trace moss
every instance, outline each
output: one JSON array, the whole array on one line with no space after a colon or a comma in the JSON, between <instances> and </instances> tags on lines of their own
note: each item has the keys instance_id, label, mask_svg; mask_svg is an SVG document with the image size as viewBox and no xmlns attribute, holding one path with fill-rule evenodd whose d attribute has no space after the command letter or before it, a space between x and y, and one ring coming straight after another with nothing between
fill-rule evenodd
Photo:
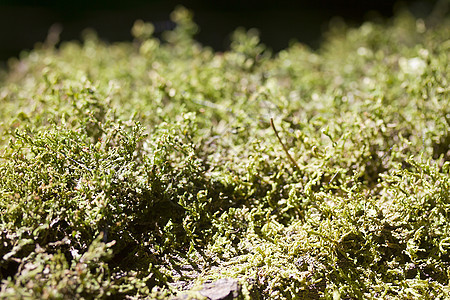
<instances>
[{"instance_id":1,"label":"moss","mask_svg":"<svg viewBox=\"0 0 450 300\"><path fill-rule=\"evenodd\" d=\"M178 27L159 40L152 36L153 26L138 20L132 30L135 40L131 43L106 44L89 32L82 43L68 42L57 48L43 45L10 61L8 70L2 74L0 93L0 225L0 298L153 298L200 297L205 283L214 292L218 283L227 282L240 289L240 298L255 299L381 298L385 299L449 298L449 203L450 177L448 61L449 19L443 19L433 27L404 13L386 24L366 23L359 28L340 27L328 33L322 48L315 52L298 43L274 55L260 41L256 31L236 30L229 51L217 53L192 39L197 29L190 12L180 7L172 16Z\"/></svg>"}]
</instances>

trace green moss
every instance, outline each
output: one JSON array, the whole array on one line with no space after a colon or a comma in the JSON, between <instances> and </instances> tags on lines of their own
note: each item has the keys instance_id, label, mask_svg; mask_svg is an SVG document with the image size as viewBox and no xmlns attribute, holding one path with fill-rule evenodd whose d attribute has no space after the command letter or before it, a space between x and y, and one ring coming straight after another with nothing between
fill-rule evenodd
<instances>
[{"instance_id":1,"label":"green moss","mask_svg":"<svg viewBox=\"0 0 450 300\"><path fill-rule=\"evenodd\" d=\"M442 299L450 297L449 270L450 108L448 83L449 19L443 19L434 26L403 13L387 24L366 23L357 29L337 27L328 34L322 48L315 52L298 43L275 55L270 53L260 41L256 31L236 30L229 51L217 53L192 39L197 29L189 12L181 7L171 15L178 26L159 40L152 36L153 25L137 21L132 31L136 39L131 43L105 44L89 32L83 43L67 42L56 49L45 44L10 61L8 71L2 74L0 90L0 260L1 298L173 298L184 293L199 299L203 283L222 278L238 278L242 298L286 299L411 298Z\"/></svg>"}]
</instances>

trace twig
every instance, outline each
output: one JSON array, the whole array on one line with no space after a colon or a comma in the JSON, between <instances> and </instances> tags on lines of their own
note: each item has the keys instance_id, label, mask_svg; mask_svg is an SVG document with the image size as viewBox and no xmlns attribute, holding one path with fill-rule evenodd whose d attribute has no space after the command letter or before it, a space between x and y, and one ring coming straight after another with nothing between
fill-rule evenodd
<instances>
[{"instance_id":1,"label":"twig","mask_svg":"<svg viewBox=\"0 0 450 300\"><path fill-rule=\"evenodd\" d=\"M338 171L335 171L337 172L333 175L328 184L332 184L331 183L339 173L339 169Z\"/></svg>"},{"instance_id":2,"label":"twig","mask_svg":"<svg viewBox=\"0 0 450 300\"><path fill-rule=\"evenodd\" d=\"M271 126L274 131L277 138L290 161L293 165L294 166L299 170L300 170L300 168L297 163L292 157L289 153L287 148L283 142L282 141L274 124L273 119L274 118L270 118L270 122Z\"/></svg>"},{"instance_id":3,"label":"twig","mask_svg":"<svg viewBox=\"0 0 450 300\"><path fill-rule=\"evenodd\" d=\"M49 151L53 151L65 157L66 159L71 161L81 167L85 169L91 173L93 173L93 170L88 167L84 164L70 157L69 157L64 153L58 150L53 150L47 145L45 145L46 147Z\"/></svg>"},{"instance_id":4,"label":"twig","mask_svg":"<svg viewBox=\"0 0 450 300\"><path fill-rule=\"evenodd\" d=\"M47 145L45 145L45 148L47 148L47 150L55 152L63 156L68 160L69 160L74 163L83 168L91 173L93 173L93 170L88 167L84 164L70 157L69 157L64 153L58 150L53 150ZM33 136L28 132L26 132L26 133L30 139L29 141L34 145L42 148L44 147L37 145L34 143Z\"/></svg>"}]
</instances>

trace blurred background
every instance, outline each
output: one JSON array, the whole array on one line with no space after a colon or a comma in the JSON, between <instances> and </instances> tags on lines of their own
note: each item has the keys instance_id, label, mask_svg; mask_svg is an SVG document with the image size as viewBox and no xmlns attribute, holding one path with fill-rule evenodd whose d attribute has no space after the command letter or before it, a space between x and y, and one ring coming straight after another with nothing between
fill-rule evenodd
<instances>
[{"instance_id":1,"label":"blurred background","mask_svg":"<svg viewBox=\"0 0 450 300\"><path fill-rule=\"evenodd\" d=\"M30 0L0 0L0 67L6 66L7 58L19 56L21 51L32 49L36 42L44 42L51 26L62 29L60 36L60 41L80 40L83 30L87 28L94 29L100 38L108 42L123 41L131 41L132 37L130 31L135 20L140 19L154 23L156 35L174 27L169 15L177 5L182 5L194 12L194 19L201 29L195 37L198 41L219 51L227 50L230 34L238 27L259 29L262 41L275 52L287 47L292 40L296 40L315 48L319 46L322 34L326 31L332 18L339 17L351 26L357 26L366 20L387 19L393 16L397 10L405 7L418 17L427 17L433 10L437 1L425 0L405 1L401 2L389 0L302 0L295 1L281 0L189 0L183 1L161 0L129 0L125 1L113 0L44 1Z\"/></svg>"}]
</instances>

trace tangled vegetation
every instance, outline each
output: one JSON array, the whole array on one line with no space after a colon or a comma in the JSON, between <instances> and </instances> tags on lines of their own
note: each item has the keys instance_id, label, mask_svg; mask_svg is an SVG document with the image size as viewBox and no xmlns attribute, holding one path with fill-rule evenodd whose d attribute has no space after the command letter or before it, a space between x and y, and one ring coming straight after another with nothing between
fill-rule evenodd
<instances>
[{"instance_id":1,"label":"tangled vegetation","mask_svg":"<svg viewBox=\"0 0 450 300\"><path fill-rule=\"evenodd\" d=\"M83 42L65 42L55 49L50 40L11 62L0 78L0 299L83 299L101 298L152 299L202 299L203 284L229 278L238 281L239 291L234 296L244 299L442 299L450 297L450 116L449 85L450 21L445 18L431 25L404 12L387 24L367 23L356 29L335 25L317 52L297 42L275 56L261 44L256 31L239 29L233 34L230 50L219 54L192 39L197 29L188 10L179 8L171 16L178 26L160 39L154 38L152 25L137 20L132 30L135 40L131 43L106 44L88 32Z\"/></svg>"}]
</instances>

